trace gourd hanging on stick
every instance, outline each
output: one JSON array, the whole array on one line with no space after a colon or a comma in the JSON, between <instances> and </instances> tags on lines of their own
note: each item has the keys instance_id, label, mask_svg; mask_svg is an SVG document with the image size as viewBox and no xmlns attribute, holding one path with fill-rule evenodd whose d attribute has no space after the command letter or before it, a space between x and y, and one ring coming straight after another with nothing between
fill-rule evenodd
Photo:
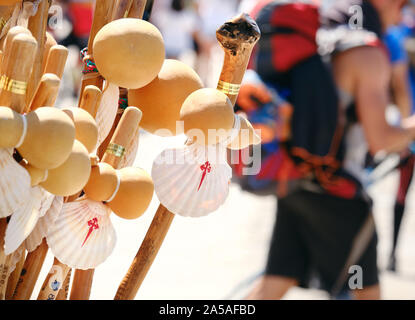
<instances>
[{"instance_id":1,"label":"gourd hanging on stick","mask_svg":"<svg viewBox=\"0 0 415 320\"><path fill-rule=\"evenodd\" d=\"M247 15L241 15L222 25L217 32L217 38L223 46L225 50L225 60L218 86L218 90L225 91L225 94L229 97L231 105L235 103L237 94L245 71L253 48L260 36L260 32L258 27L255 22ZM119 300L134 299L161 246L173 220L174 214L167 209L163 204L160 204L147 233L127 273L123 279L118 289L114 299ZM232 46L227 46L231 41Z\"/></svg>"}]
</instances>

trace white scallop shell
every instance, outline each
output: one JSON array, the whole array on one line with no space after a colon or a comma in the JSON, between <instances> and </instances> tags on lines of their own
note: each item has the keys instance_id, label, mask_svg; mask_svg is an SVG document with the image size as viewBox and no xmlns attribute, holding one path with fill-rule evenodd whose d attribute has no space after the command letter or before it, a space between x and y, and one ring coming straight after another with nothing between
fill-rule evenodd
<instances>
[{"instance_id":1,"label":"white scallop shell","mask_svg":"<svg viewBox=\"0 0 415 320\"><path fill-rule=\"evenodd\" d=\"M50 227L46 238L49 247L56 258L61 262L72 268L81 269L90 269L95 268L106 260L113 250L116 242L116 234L110 218L111 210L100 202L85 199L73 202L65 203L59 216L55 221L54 225Z\"/></svg>"},{"instance_id":2,"label":"white scallop shell","mask_svg":"<svg viewBox=\"0 0 415 320\"><path fill-rule=\"evenodd\" d=\"M228 195L230 180L232 176L232 171L226 160L226 148L219 144L215 146L201 146L195 143L185 147L165 150L153 161L152 174L156 193L160 202L171 212L182 216L197 217L204 216L217 210L225 201Z\"/></svg>"},{"instance_id":3,"label":"white scallop shell","mask_svg":"<svg viewBox=\"0 0 415 320\"><path fill-rule=\"evenodd\" d=\"M30 199L19 209L12 214L6 230L5 241L5 254L7 255L15 251L30 234L35 227L39 219L51 206L54 196L39 186L36 186L30 189Z\"/></svg>"},{"instance_id":4,"label":"white scallop shell","mask_svg":"<svg viewBox=\"0 0 415 320\"><path fill-rule=\"evenodd\" d=\"M98 148L108 135L114 123L117 113L118 109L119 95L119 87L112 83L108 83L108 86L104 90L102 95L102 99L95 118L98 128L98 139L97 146Z\"/></svg>"},{"instance_id":5,"label":"white scallop shell","mask_svg":"<svg viewBox=\"0 0 415 320\"><path fill-rule=\"evenodd\" d=\"M20 260L22 256L24 253L24 246L20 246L19 248L12 253L12 257L10 267L9 274L10 274L14 271L17 264Z\"/></svg>"},{"instance_id":6,"label":"white scallop shell","mask_svg":"<svg viewBox=\"0 0 415 320\"><path fill-rule=\"evenodd\" d=\"M44 215L40 217L34 229L26 239L24 243L25 247L28 252L32 252L40 245L42 241L46 236L49 228L52 226L59 215L63 207L63 197L59 196L55 196L51 205L49 209L45 213Z\"/></svg>"},{"instance_id":7,"label":"white scallop shell","mask_svg":"<svg viewBox=\"0 0 415 320\"><path fill-rule=\"evenodd\" d=\"M0 219L9 216L14 212L24 206L24 204L28 201L30 197L31 179L29 173L13 159L13 149L0 149L0 177L1 175L0 184Z\"/></svg>"}]
</instances>

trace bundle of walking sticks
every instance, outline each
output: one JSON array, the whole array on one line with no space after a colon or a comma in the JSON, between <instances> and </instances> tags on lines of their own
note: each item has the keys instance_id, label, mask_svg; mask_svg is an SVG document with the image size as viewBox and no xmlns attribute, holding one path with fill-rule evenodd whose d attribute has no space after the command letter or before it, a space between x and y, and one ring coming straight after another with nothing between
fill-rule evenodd
<instances>
[{"instance_id":1,"label":"bundle of walking sticks","mask_svg":"<svg viewBox=\"0 0 415 320\"><path fill-rule=\"evenodd\" d=\"M83 68L78 103L71 107L56 106L69 49L58 44L47 28L51 0L21 1L3 1L0 7L0 279L0 298L11 300L66 300L89 300L93 282L94 270L112 254L116 246L116 231L111 221L112 214L128 220L137 219L146 212L155 193L161 203L148 231L113 299L134 299L163 242L175 215L197 218L212 213L224 203L228 194L231 170L226 158L228 149L242 149L261 142L246 118L234 113L234 106L251 53L260 36L256 23L246 14L239 15L217 28L217 40L226 53L217 88L205 88L197 73L183 62L165 58L163 35L154 25L142 19L147 4L145 0L96 0L88 47L81 51ZM186 142L181 148L167 149L155 159L151 174L134 165L138 150L140 129L162 136L185 134ZM38 278L48 252L55 257L46 279ZM38 280L42 283L40 292L33 292ZM177 122L183 123L182 130L177 129ZM218 133L212 138L209 134L212 130Z\"/></svg>"}]
</instances>

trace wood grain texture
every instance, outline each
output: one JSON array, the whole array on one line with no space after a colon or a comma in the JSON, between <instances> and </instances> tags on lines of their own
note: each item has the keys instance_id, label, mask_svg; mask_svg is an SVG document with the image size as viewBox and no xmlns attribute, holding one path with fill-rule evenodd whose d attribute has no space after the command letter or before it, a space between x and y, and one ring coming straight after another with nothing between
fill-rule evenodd
<instances>
[{"instance_id":1,"label":"wood grain texture","mask_svg":"<svg viewBox=\"0 0 415 320\"><path fill-rule=\"evenodd\" d=\"M37 42L37 49L33 66L30 79L28 83L26 101L27 105L32 99L43 73L43 58L45 53L46 33L48 17L48 13L52 2L51 0L42 0L38 5L37 10L35 15L29 18L28 28Z\"/></svg>"},{"instance_id":2,"label":"wood grain texture","mask_svg":"<svg viewBox=\"0 0 415 320\"><path fill-rule=\"evenodd\" d=\"M27 34L19 33L13 39L11 43L10 56L5 67L5 76L9 80L18 81L22 83L28 83L37 48L36 40L31 36ZM8 106L18 113L22 113L25 110L27 93L17 93L10 89L2 88L0 95L0 106Z\"/></svg>"},{"instance_id":3,"label":"wood grain texture","mask_svg":"<svg viewBox=\"0 0 415 320\"><path fill-rule=\"evenodd\" d=\"M70 293L70 300L88 300L90 296L91 292L92 285L94 273L95 269L81 270L77 269L75 272L73 281L72 285L72 289Z\"/></svg>"},{"instance_id":4,"label":"wood grain texture","mask_svg":"<svg viewBox=\"0 0 415 320\"><path fill-rule=\"evenodd\" d=\"M65 66L69 52L67 48L61 45L54 45L49 50L45 66L43 72L43 74L51 73L57 75L61 80L63 75Z\"/></svg>"},{"instance_id":5,"label":"wood grain texture","mask_svg":"<svg viewBox=\"0 0 415 320\"><path fill-rule=\"evenodd\" d=\"M220 76L220 81L238 85L241 84L253 49L260 37L260 31L255 21L248 14L241 14L221 26L216 32L216 36L225 53L223 67ZM235 104L238 95L228 95L232 103Z\"/></svg>"},{"instance_id":6,"label":"wood grain texture","mask_svg":"<svg viewBox=\"0 0 415 320\"><path fill-rule=\"evenodd\" d=\"M132 0L132 4L127 15L127 17L132 18L137 18L142 19L143 17L146 6L147 1L145 0Z\"/></svg>"},{"instance_id":7,"label":"wood grain texture","mask_svg":"<svg viewBox=\"0 0 415 320\"><path fill-rule=\"evenodd\" d=\"M124 147L128 146L135 136L139 134L139 124L141 120L142 116L142 112L138 108L134 107L128 107L123 113L112 137L111 136L110 144L114 144L119 145ZM114 168L117 169L122 158L111 153L105 152L102 157L102 162L109 164Z\"/></svg>"},{"instance_id":8,"label":"wood grain texture","mask_svg":"<svg viewBox=\"0 0 415 320\"><path fill-rule=\"evenodd\" d=\"M0 300L4 300L5 296L4 297L5 292L3 292L3 296L2 297L2 292L5 287L7 283L7 271L8 256L5 255L4 248L4 237L6 232L7 226L7 218L1 218L0 221Z\"/></svg>"},{"instance_id":9,"label":"wood grain texture","mask_svg":"<svg viewBox=\"0 0 415 320\"><path fill-rule=\"evenodd\" d=\"M0 6L0 34L2 33L3 29L6 25L9 19L12 17L14 9L15 9L15 5L10 5L12 6Z\"/></svg>"},{"instance_id":10,"label":"wood grain texture","mask_svg":"<svg viewBox=\"0 0 415 320\"><path fill-rule=\"evenodd\" d=\"M127 273L121 283L113 300L133 300L135 297L150 268L156 257L174 218L174 214L169 211L162 205L160 205L155 215L143 241Z\"/></svg>"},{"instance_id":11,"label":"wood grain texture","mask_svg":"<svg viewBox=\"0 0 415 320\"><path fill-rule=\"evenodd\" d=\"M14 293L22 271L25 260L25 251L21 256L20 260L18 262L15 267L14 271L10 274L7 286L6 293L6 300L12 300Z\"/></svg>"},{"instance_id":12,"label":"wood grain texture","mask_svg":"<svg viewBox=\"0 0 415 320\"><path fill-rule=\"evenodd\" d=\"M12 298L14 300L29 300L31 297L38 278L47 254L48 250L48 246L44 238L42 242L34 251L28 253L25 260L17 285Z\"/></svg>"},{"instance_id":13,"label":"wood grain texture","mask_svg":"<svg viewBox=\"0 0 415 320\"><path fill-rule=\"evenodd\" d=\"M60 79L57 75L50 73L43 75L40 81L37 89L35 94L26 111L27 112L33 111L41 107L47 106L52 107L55 105L56 100L58 96L60 84Z\"/></svg>"},{"instance_id":14,"label":"wood grain texture","mask_svg":"<svg viewBox=\"0 0 415 320\"><path fill-rule=\"evenodd\" d=\"M102 99L102 92L98 87L91 85L85 87L85 89L83 92L80 102L80 108L84 109L85 110L95 119L99 107Z\"/></svg>"}]
</instances>

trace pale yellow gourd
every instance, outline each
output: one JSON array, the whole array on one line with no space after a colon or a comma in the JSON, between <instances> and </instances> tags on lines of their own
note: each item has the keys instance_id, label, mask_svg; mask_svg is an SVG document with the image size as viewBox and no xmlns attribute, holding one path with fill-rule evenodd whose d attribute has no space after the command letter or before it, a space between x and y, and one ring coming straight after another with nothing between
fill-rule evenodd
<instances>
[{"instance_id":1,"label":"pale yellow gourd","mask_svg":"<svg viewBox=\"0 0 415 320\"><path fill-rule=\"evenodd\" d=\"M22 157L28 161L32 165L40 169L53 169L63 164L67 159L71 153L75 138L75 125L69 116L64 112L56 108L48 107L43 107L29 113L25 116L27 120L27 133L22 145L17 148Z\"/></svg>"},{"instance_id":2,"label":"pale yellow gourd","mask_svg":"<svg viewBox=\"0 0 415 320\"><path fill-rule=\"evenodd\" d=\"M71 118L74 123L75 127L75 136L76 140L80 141L87 149L89 153L92 153L96 147L98 139L98 129L97 124L95 120L88 111L80 108L74 107L66 108L60 109L64 112Z\"/></svg>"},{"instance_id":3,"label":"pale yellow gourd","mask_svg":"<svg viewBox=\"0 0 415 320\"><path fill-rule=\"evenodd\" d=\"M116 171L120 179L119 189L113 200L107 203L107 204L116 215L125 219L135 219L141 216L147 209L152 199L154 191L154 185L151 176L142 169L138 168L127 167Z\"/></svg>"},{"instance_id":4,"label":"pale yellow gourd","mask_svg":"<svg viewBox=\"0 0 415 320\"><path fill-rule=\"evenodd\" d=\"M66 161L61 165L54 169L48 170L46 181L39 183L43 188L53 194L59 196L69 196L81 191L88 181L91 170L91 164L88 151L83 144L76 140L75 140L70 154Z\"/></svg>"},{"instance_id":5,"label":"pale yellow gourd","mask_svg":"<svg viewBox=\"0 0 415 320\"><path fill-rule=\"evenodd\" d=\"M96 201L105 201L111 198L116 190L117 184L117 179L116 170L110 165L104 162L102 162L95 166L92 167L90 176L88 181L83 190L86 196L90 199Z\"/></svg>"},{"instance_id":6,"label":"pale yellow gourd","mask_svg":"<svg viewBox=\"0 0 415 320\"><path fill-rule=\"evenodd\" d=\"M143 114L140 126L148 132L162 136L176 135L183 132L176 131L177 126L175 122L180 121L180 109L186 98L193 92L203 87L203 84L197 73L191 68L179 60L166 59L159 74L151 83L144 87L139 89L129 90L128 95L128 100L130 105L139 107Z\"/></svg>"},{"instance_id":7,"label":"pale yellow gourd","mask_svg":"<svg viewBox=\"0 0 415 320\"><path fill-rule=\"evenodd\" d=\"M191 138L197 143L202 144L216 144L226 139L229 135L229 130L233 129L234 121L234 113L232 104L227 95L215 89L209 88L203 88L194 92L187 97L182 106L180 113L180 118L183 122L186 135Z\"/></svg>"},{"instance_id":8,"label":"pale yellow gourd","mask_svg":"<svg viewBox=\"0 0 415 320\"><path fill-rule=\"evenodd\" d=\"M96 65L99 72L106 80L121 87L131 89L140 88L151 82L158 74L163 64L165 56L164 42L161 33L155 26L148 22L140 19L128 18L123 18L111 22L105 25L96 35L93 45L93 54Z\"/></svg>"}]
</instances>

